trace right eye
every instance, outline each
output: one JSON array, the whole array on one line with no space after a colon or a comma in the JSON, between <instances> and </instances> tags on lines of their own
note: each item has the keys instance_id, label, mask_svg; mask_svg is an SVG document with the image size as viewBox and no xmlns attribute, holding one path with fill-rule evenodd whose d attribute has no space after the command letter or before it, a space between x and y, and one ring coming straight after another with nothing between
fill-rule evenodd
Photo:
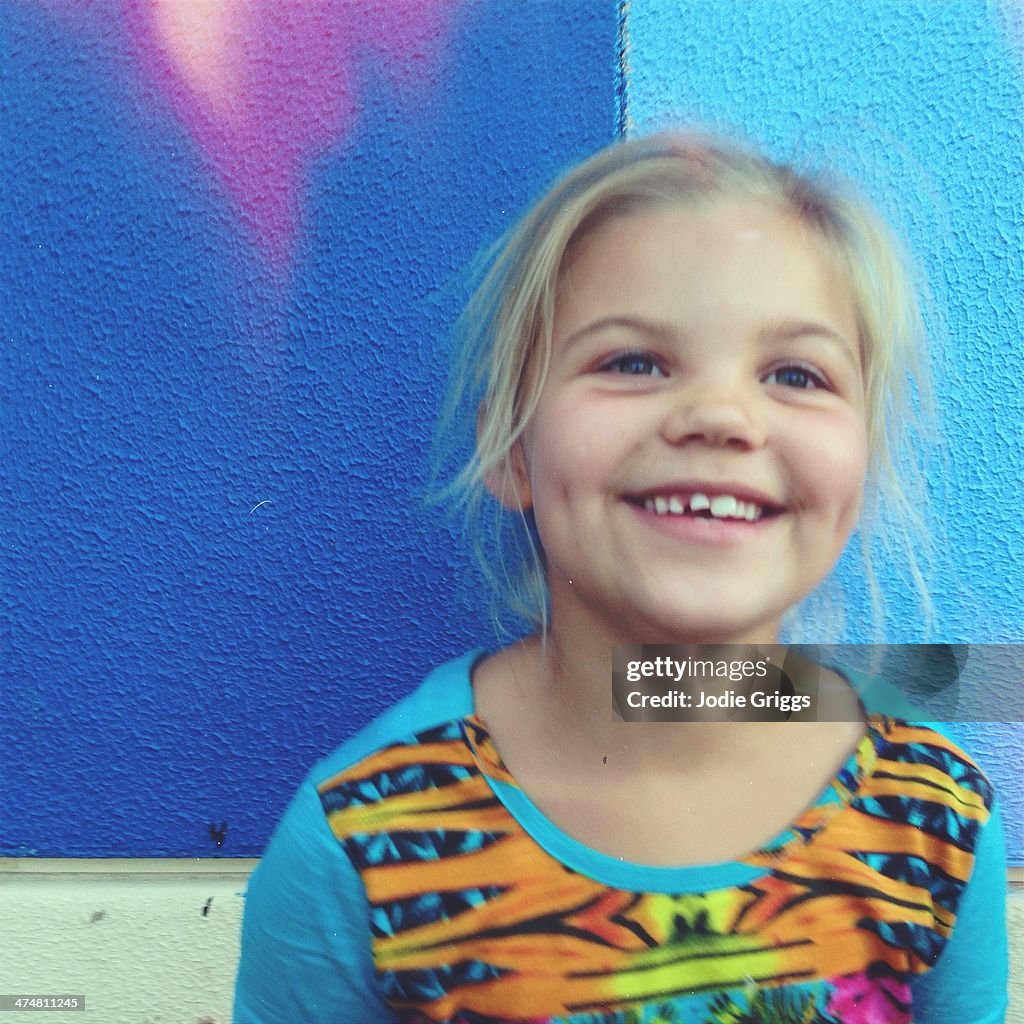
<instances>
[{"instance_id":1,"label":"right eye","mask_svg":"<svg viewBox=\"0 0 1024 1024\"><path fill-rule=\"evenodd\" d=\"M602 364L599 368L600 372L619 374L629 376L666 376L654 358L649 353L639 351L624 353L613 358Z\"/></svg>"}]
</instances>

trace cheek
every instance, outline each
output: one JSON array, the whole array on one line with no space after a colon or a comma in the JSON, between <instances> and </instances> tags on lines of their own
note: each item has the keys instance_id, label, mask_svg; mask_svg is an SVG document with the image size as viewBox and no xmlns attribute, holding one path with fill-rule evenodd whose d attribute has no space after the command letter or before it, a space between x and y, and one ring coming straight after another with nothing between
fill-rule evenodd
<instances>
[{"instance_id":1,"label":"cheek","mask_svg":"<svg viewBox=\"0 0 1024 1024\"><path fill-rule=\"evenodd\" d=\"M866 434L862 422L854 420L849 422L841 421L827 426L823 423L819 429L811 428L802 433L802 454L800 461L804 481L816 503L823 508L831 508L836 518L852 528L859 514L867 469L867 447Z\"/></svg>"},{"instance_id":2,"label":"cheek","mask_svg":"<svg viewBox=\"0 0 1024 1024\"><path fill-rule=\"evenodd\" d=\"M829 492L825 495L826 501L830 497L835 502L837 518L848 530L852 530L860 514L863 498L867 466L867 445L864 431L852 430L847 432L841 443L824 454L822 479Z\"/></svg>"},{"instance_id":3,"label":"cheek","mask_svg":"<svg viewBox=\"0 0 1024 1024\"><path fill-rule=\"evenodd\" d=\"M608 444L601 436L596 424L572 407L551 406L537 417L530 433L531 464L535 488L561 494L597 484L607 474Z\"/></svg>"}]
</instances>

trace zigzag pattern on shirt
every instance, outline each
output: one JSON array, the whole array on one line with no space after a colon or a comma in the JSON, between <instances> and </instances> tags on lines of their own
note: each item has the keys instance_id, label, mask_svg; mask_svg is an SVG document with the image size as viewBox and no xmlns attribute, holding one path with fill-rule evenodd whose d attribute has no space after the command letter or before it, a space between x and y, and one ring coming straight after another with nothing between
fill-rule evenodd
<instances>
[{"instance_id":1,"label":"zigzag pattern on shirt","mask_svg":"<svg viewBox=\"0 0 1024 1024\"><path fill-rule=\"evenodd\" d=\"M853 759L834 779L835 800L811 807L793 824L791 841L745 858L765 872L749 883L700 893L642 893L613 888L569 869L540 847L498 799L491 781L514 785L480 720L470 716L383 749L318 786L329 824L362 877L370 904L374 958L384 997L410 1021L492 1024L511 1021L667 1021L685 1001L691 1021L694 998L706 999L705 1022L758 1020L842 1023L843 1007L871 997L882 1021L909 1022L909 977L933 965L955 923L958 900L971 873L979 830L989 816L993 791L982 773L939 733L881 717L874 718Z\"/></svg>"}]
</instances>

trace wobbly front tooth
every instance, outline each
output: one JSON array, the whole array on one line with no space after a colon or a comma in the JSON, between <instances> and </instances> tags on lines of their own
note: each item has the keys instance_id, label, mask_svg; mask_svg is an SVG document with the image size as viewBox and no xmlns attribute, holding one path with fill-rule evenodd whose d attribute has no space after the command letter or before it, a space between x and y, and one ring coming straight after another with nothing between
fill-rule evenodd
<instances>
[{"instance_id":1,"label":"wobbly front tooth","mask_svg":"<svg viewBox=\"0 0 1024 1024\"><path fill-rule=\"evenodd\" d=\"M655 510L659 515L663 515L669 510L669 503L664 497L657 497L654 500Z\"/></svg>"},{"instance_id":2,"label":"wobbly front tooth","mask_svg":"<svg viewBox=\"0 0 1024 1024\"><path fill-rule=\"evenodd\" d=\"M689 503L691 511L695 512L711 508L711 503L707 495L697 492L692 495Z\"/></svg>"},{"instance_id":3,"label":"wobbly front tooth","mask_svg":"<svg viewBox=\"0 0 1024 1024\"><path fill-rule=\"evenodd\" d=\"M734 516L736 514L737 500L732 495L718 495L710 500L710 510L712 515L718 517Z\"/></svg>"},{"instance_id":4,"label":"wobbly front tooth","mask_svg":"<svg viewBox=\"0 0 1024 1024\"><path fill-rule=\"evenodd\" d=\"M685 506L679 497L675 496L671 496L668 501L668 508L671 513L679 515L685 513Z\"/></svg>"}]
</instances>

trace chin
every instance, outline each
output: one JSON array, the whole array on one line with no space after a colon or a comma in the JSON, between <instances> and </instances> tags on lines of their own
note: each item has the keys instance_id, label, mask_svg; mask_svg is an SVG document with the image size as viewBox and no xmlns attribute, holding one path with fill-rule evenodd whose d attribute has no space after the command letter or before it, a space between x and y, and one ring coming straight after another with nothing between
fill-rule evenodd
<instances>
[{"instance_id":1,"label":"chin","mask_svg":"<svg viewBox=\"0 0 1024 1024\"><path fill-rule=\"evenodd\" d=\"M676 608L638 618L634 616L619 619L617 632L622 632L622 623L626 622L630 642L670 644L689 643L773 643L777 641L780 625L777 620L763 621L708 614L706 609L694 610L682 613Z\"/></svg>"},{"instance_id":2,"label":"chin","mask_svg":"<svg viewBox=\"0 0 1024 1024\"><path fill-rule=\"evenodd\" d=\"M709 613L708 608L688 609L684 613L666 614L660 618L661 632L672 638L662 642L722 643L776 643L781 624L781 616L767 616L760 610L761 614L752 613L748 615L738 614L734 603L731 614Z\"/></svg>"}]
</instances>

